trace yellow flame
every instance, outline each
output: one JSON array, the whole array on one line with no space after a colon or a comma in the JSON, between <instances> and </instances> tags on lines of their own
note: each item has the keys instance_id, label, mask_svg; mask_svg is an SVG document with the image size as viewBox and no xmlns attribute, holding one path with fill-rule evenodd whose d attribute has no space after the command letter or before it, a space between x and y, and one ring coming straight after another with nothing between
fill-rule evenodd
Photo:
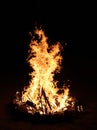
<instances>
[{"instance_id":1,"label":"yellow flame","mask_svg":"<svg viewBox=\"0 0 97 130\"><path fill-rule=\"evenodd\" d=\"M30 73L31 79L27 88L24 88L24 91L22 95L22 102L24 102L28 101L33 102L36 106L36 107L40 114L51 113L59 112L67 109L69 99L70 100L72 100L73 99L69 98L69 88L65 88L63 89L63 93L58 94L58 90L59 90L57 86L57 81L54 81L54 73L57 72L57 73L60 72L61 67L62 57L60 53L61 47L61 45L58 41L56 44L49 47L47 42L48 38L45 35L43 30L41 29L37 29L35 30L35 34L32 38L31 43L30 41L30 46L28 60L29 65L33 68L33 71ZM38 37L36 40L35 35L39 36Z\"/></svg>"}]
</instances>

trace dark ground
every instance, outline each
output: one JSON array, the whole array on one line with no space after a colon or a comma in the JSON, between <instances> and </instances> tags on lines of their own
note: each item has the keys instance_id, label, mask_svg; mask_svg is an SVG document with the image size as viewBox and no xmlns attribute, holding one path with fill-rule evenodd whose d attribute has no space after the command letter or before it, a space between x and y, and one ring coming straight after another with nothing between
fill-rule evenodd
<instances>
[{"instance_id":1,"label":"dark ground","mask_svg":"<svg viewBox=\"0 0 97 130\"><path fill-rule=\"evenodd\" d=\"M89 3L78 3L64 4L60 2L54 3L47 2L43 3L38 1L30 3L27 2L21 3L3 3L3 8L1 16L1 42L0 46L1 52L0 50L1 55L0 70L0 107L0 130L32 130L30 129L37 130L68 130L97 130L97 97L96 93L97 89L97 64L96 31L96 13L95 4ZM51 41L51 42L60 41L64 47L64 51L62 52L63 58L63 68L62 73L57 77L61 82L66 79L70 80L72 94L82 102L83 106L85 106L85 113L81 116L71 121L65 121L53 123L46 122L38 123L27 121L15 119L14 114L10 112L9 107L8 107L12 97L17 90L22 90L24 86L28 83L28 74L29 70L25 60L26 60L29 41L28 34L29 31L33 30L34 25L40 25L41 23L45 30L47 35ZM68 45L65 48L65 43Z\"/></svg>"}]
</instances>

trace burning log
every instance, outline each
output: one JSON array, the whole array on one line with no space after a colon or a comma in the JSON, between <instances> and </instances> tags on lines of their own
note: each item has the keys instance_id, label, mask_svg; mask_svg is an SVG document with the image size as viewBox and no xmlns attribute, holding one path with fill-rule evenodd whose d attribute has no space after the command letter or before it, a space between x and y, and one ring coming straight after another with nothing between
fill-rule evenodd
<instances>
[{"instance_id":1,"label":"burning log","mask_svg":"<svg viewBox=\"0 0 97 130\"><path fill-rule=\"evenodd\" d=\"M48 105L51 111L51 106L48 99L44 90L43 89L42 87L42 93L44 97L46 105Z\"/></svg>"}]
</instances>

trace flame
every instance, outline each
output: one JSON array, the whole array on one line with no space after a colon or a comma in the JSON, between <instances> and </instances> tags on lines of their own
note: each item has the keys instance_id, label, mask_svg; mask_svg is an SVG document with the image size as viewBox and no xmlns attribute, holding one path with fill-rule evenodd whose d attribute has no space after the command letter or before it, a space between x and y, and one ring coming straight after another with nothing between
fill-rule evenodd
<instances>
[{"instance_id":1,"label":"flame","mask_svg":"<svg viewBox=\"0 0 97 130\"><path fill-rule=\"evenodd\" d=\"M60 93L58 93L60 89L57 86L57 81L54 80L54 77L55 73L59 73L61 69L61 65L62 61L61 50L62 46L58 41L56 44L49 46L47 41L48 39L45 35L44 31L41 29L35 29L34 33L35 33L32 37L29 47L30 48L28 52L29 52L29 57L28 55L27 61L33 70L30 74L31 78L30 83L29 81L29 86L25 88L24 89L22 93L22 102L26 102L29 101L33 103L40 114L44 114L60 112L67 110L68 106L69 108L69 103L67 103L73 100L71 99L73 98L69 97L69 88L63 87L61 88L62 92Z\"/></svg>"}]
</instances>

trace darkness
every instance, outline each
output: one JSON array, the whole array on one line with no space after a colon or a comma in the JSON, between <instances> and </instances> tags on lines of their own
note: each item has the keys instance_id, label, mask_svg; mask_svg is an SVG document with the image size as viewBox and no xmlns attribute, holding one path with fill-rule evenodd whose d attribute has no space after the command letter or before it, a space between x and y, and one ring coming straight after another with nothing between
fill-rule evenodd
<instances>
[{"instance_id":1,"label":"darkness","mask_svg":"<svg viewBox=\"0 0 97 130\"><path fill-rule=\"evenodd\" d=\"M58 77L60 82L69 79L71 84L71 88L74 94L83 101L90 106L91 112L95 115L97 114L95 110L97 107L96 99L97 81L96 82L97 76L97 52L96 43L97 45L96 38L96 10L95 3L83 2L73 2L69 3L61 1L55 2L34 0L29 2L2 2L1 4L2 8L0 12L1 39L0 50L1 59L0 66L1 64L0 71L0 77L1 97L0 101L2 105L3 103L2 110L2 114L0 118L1 122L1 129L15 129L13 124L17 124L12 120L10 116L7 112L6 104L10 101L10 97L18 90L22 89L28 82L28 78L29 68L26 62L28 48L30 41L28 33L33 30L35 26L42 26L42 27L49 39L51 43L49 44L53 44L58 41L61 43L64 49L62 52L63 60L62 64L63 68L61 72ZM65 129L64 128L68 129L81 129L80 125L84 124L82 129L96 129L97 117L95 116L92 117L92 113L89 118L89 115L83 119L83 122L75 121L74 126L71 124L67 125L62 124L61 128L59 126L58 129ZM20 122L22 126L17 126L18 129L24 129L23 124L25 127L25 129L39 129L38 126L33 126L30 124L25 125ZM57 125L60 126L60 123L55 126L49 126L48 129L57 129ZM44 129L48 126L45 125L42 129ZM6 121L10 121L10 125L9 125ZM88 121L88 116L90 121ZM67 46L64 44L67 43ZM19 125L19 121L18 124Z\"/></svg>"}]
</instances>

